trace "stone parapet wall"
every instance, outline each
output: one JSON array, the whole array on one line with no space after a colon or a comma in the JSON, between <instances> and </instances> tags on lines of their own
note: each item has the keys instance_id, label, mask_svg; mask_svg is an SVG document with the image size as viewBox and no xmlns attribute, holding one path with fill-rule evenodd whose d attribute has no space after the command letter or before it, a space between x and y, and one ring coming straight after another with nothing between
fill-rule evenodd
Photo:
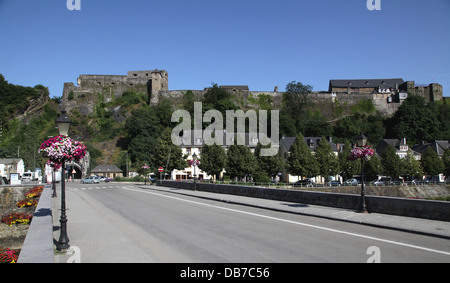
<instances>
[{"instance_id":1,"label":"stone parapet wall","mask_svg":"<svg viewBox=\"0 0 450 283\"><path fill-rule=\"evenodd\" d=\"M235 185L225 185L201 183L196 183L197 190L202 191L223 194L227 194L289 202L332 207L355 210L358 210L360 206L360 196L356 194L350 194L293 190L243 186ZM378 213L445 221L450 221L450 202L390 197L372 196L366 196L366 200L367 210L371 213ZM162 183L156 182L157 186L164 186L192 190L194 189L194 183L190 182L164 181Z\"/></svg>"}]
</instances>

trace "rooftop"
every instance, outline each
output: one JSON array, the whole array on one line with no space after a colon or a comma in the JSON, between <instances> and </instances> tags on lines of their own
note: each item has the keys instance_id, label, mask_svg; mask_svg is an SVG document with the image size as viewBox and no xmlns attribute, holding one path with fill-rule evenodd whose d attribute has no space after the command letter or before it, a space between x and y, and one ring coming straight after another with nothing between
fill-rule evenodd
<instances>
[{"instance_id":1,"label":"rooftop","mask_svg":"<svg viewBox=\"0 0 450 283\"><path fill-rule=\"evenodd\" d=\"M334 87L339 87L344 88L342 87L361 88L375 88L375 87L383 89L394 88L398 88L398 86L404 83L404 80L400 78L394 78L390 79L354 79L334 80L330 80L329 87L329 92Z\"/></svg>"}]
</instances>

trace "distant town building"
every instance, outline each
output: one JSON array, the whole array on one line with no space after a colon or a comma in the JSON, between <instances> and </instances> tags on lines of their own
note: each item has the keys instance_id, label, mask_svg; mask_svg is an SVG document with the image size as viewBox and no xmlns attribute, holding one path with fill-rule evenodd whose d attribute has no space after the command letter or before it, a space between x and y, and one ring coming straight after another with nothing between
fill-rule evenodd
<instances>
[{"instance_id":1,"label":"distant town building","mask_svg":"<svg viewBox=\"0 0 450 283\"><path fill-rule=\"evenodd\" d=\"M115 165L100 165L91 170L91 174L94 175L102 176L107 178L111 178L113 179L117 177L123 177L123 170L122 170Z\"/></svg>"}]
</instances>

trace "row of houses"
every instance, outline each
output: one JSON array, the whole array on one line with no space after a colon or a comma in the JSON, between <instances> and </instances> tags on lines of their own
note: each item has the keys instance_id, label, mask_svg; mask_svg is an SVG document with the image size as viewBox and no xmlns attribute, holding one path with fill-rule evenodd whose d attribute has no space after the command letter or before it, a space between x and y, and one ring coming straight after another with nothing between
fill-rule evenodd
<instances>
[{"instance_id":1,"label":"row of houses","mask_svg":"<svg viewBox=\"0 0 450 283\"><path fill-rule=\"evenodd\" d=\"M397 154L401 159L406 157L409 152L411 153L416 160L420 160L423 153L430 147L441 158L444 154L445 150L450 149L450 142L447 140L439 140L429 143L424 141L415 145L411 148L408 146L406 137L401 139L383 139L375 148L375 154L379 156L379 157L383 155L386 149L390 146L394 148ZM280 149L279 153L285 162L289 153L289 149L296 139L295 137L283 137L280 141ZM304 141L314 153L318 144L322 138L320 137L305 137ZM331 138L326 138L332 150L336 156L342 151L344 144L334 143ZM288 182L294 182L298 180L300 176L292 176L284 169L282 180ZM319 182L324 180L323 178L319 177Z\"/></svg>"},{"instance_id":2,"label":"row of houses","mask_svg":"<svg viewBox=\"0 0 450 283\"><path fill-rule=\"evenodd\" d=\"M411 148L408 146L406 138L401 139L383 139L375 148L376 154L382 156L387 147L391 146L395 148L397 156L404 159L410 150L416 160L420 160L423 153L429 148L436 152L438 156L443 156L445 150L450 149L450 142L447 140L438 140L430 143L424 142L416 145ZM0 159L0 175L9 179L10 173L18 173L21 177L25 171L24 163L22 159L17 158L15 159ZM211 179L212 177L197 167L190 166L181 170L173 170L167 178L179 180L193 179L194 173L198 179ZM125 173L115 165L100 165L90 171L91 174L112 178L122 177ZM202 139L193 143L184 142L181 146L182 154L187 156L187 160L193 160L194 155L201 159L201 154L204 143ZM283 137L279 141L278 155L286 162L291 147L297 137ZM245 143L253 152L259 141L257 134L245 134ZM322 137L304 137L304 141L313 153L315 151ZM301 178L300 176L294 176L288 173L286 169L278 176L278 181L289 182L295 182ZM327 140L333 152L336 156L341 152L344 144L334 143L330 136ZM320 177L315 181L322 182L324 179Z\"/></svg>"},{"instance_id":3,"label":"row of houses","mask_svg":"<svg viewBox=\"0 0 450 283\"><path fill-rule=\"evenodd\" d=\"M446 149L450 149L450 144L448 140L436 141L429 143L423 142L411 148L408 146L406 138L401 139L384 139L374 148L377 155L381 156L388 146L393 146L396 150L396 154L401 158L405 158L410 149L416 160L420 160L422 155L428 147L432 148L440 157L442 157ZM278 155L286 162L291 147L297 137L283 137L279 141ZM192 179L194 175L194 167L190 166L181 170L174 170L171 174L171 179L181 180L188 179ZM202 145L197 145L193 146L189 145L181 145L183 155L186 155L188 160L192 160L194 154L199 158L201 158ZM318 145L322 138L323 137L304 137L304 141L313 153L315 152ZM259 140L257 134L246 134L245 143L253 152L256 147ZM289 182L289 183L298 181L301 177L289 174L285 168L278 178L278 181ZM326 137L327 141L336 157L342 150L344 145L339 143L335 143L331 137ZM198 179L209 179L213 177L208 175L197 167L195 172ZM323 182L325 179L319 176L316 181ZM203 140L199 142L203 145Z\"/></svg>"}]
</instances>

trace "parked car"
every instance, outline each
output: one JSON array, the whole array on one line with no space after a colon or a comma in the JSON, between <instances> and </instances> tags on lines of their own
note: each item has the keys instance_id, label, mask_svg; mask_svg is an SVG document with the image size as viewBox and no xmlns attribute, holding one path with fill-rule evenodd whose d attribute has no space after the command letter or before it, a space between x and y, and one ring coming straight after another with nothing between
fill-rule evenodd
<instances>
[{"instance_id":1,"label":"parked car","mask_svg":"<svg viewBox=\"0 0 450 283\"><path fill-rule=\"evenodd\" d=\"M327 186L341 186L341 183L338 181L331 181L327 183Z\"/></svg>"},{"instance_id":2,"label":"parked car","mask_svg":"<svg viewBox=\"0 0 450 283\"><path fill-rule=\"evenodd\" d=\"M85 184L90 183L99 183L99 179L95 176L90 176L88 177L87 177L81 180L81 183Z\"/></svg>"},{"instance_id":3,"label":"parked car","mask_svg":"<svg viewBox=\"0 0 450 283\"><path fill-rule=\"evenodd\" d=\"M22 177L22 181L32 181L33 179L33 174L30 172L27 172L23 173Z\"/></svg>"},{"instance_id":4,"label":"parked car","mask_svg":"<svg viewBox=\"0 0 450 283\"><path fill-rule=\"evenodd\" d=\"M344 182L344 185L347 186L357 186L361 185L361 181L357 179L353 178L351 179L350 179Z\"/></svg>"},{"instance_id":5,"label":"parked car","mask_svg":"<svg viewBox=\"0 0 450 283\"><path fill-rule=\"evenodd\" d=\"M373 185L378 186L384 186L388 185L392 182L391 179L392 178L386 177L381 177L380 179L372 181Z\"/></svg>"},{"instance_id":6,"label":"parked car","mask_svg":"<svg viewBox=\"0 0 450 283\"><path fill-rule=\"evenodd\" d=\"M313 183L311 179L303 179L298 181L293 184L294 187L312 187L313 185Z\"/></svg>"}]
</instances>

